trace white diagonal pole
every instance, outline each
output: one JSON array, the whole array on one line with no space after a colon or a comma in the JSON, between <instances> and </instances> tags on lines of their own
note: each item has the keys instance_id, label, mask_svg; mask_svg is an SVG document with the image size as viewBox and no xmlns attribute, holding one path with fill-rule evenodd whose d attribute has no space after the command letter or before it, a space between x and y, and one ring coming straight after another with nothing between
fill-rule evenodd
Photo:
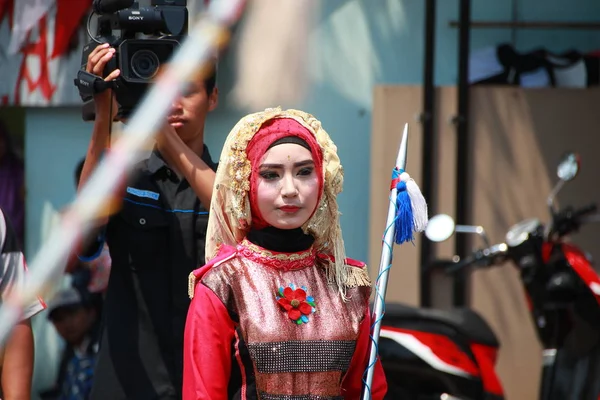
<instances>
[{"instance_id":1,"label":"white diagonal pole","mask_svg":"<svg viewBox=\"0 0 600 400\"><path fill-rule=\"evenodd\" d=\"M212 0L208 10L194 25L188 36L174 55L167 68L136 109L122 136L114 145L103 162L99 165L63 218L58 226L54 228L30 265L27 284L23 290L19 291L14 290L0 308L0 348L13 326L17 323L24 306L35 301L38 296L43 296L49 291L53 276L61 272L70 253L75 247L78 239L89 233L93 227L95 218L109 201L136 161L136 155L161 127L174 99L182 90L187 81L208 61L212 59L216 51L227 41L229 28L239 17L245 0Z\"/></svg>"}]
</instances>

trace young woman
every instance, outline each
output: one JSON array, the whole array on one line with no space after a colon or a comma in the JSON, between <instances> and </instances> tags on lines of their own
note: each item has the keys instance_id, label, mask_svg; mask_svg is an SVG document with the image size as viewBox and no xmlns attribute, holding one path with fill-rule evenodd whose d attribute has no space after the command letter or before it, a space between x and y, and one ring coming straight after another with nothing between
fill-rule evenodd
<instances>
[{"instance_id":1,"label":"young woman","mask_svg":"<svg viewBox=\"0 0 600 400\"><path fill-rule=\"evenodd\" d=\"M233 128L225 143L216 176L207 233L207 264L190 275L190 296L192 300L187 319L184 343L184 399L278 399L359 399L362 391L362 378L368 363L370 316L368 304L371 287L365 264L345 257L336 196L342 190L343 172L334 144L314 116L295 110L268 109L262 112L246 116ZM371 389L372 399L382 399L388 387L379 361Z\"/></svg>"}]
</instances>

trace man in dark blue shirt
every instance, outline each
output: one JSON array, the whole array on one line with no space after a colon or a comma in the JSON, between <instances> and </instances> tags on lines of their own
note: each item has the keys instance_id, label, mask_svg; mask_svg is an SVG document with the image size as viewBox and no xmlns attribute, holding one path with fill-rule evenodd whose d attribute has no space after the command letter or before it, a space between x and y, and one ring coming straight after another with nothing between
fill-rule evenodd
<instances>
[{"instance_id":1,"label":"man in dark blue shirt","mask_svg":"<svg viewBox=\"0 0 600 400\"><path fill-rule=\"evenodd\" d=\"M119 210L100 222L104 227L88 254L87 261L93 258L94 249L100 250L105 238L109 248L112 264L105 302L100 347L91 398L100 400L141 399L181 399L183 338L185 320L189 303L187 296L187 275L204 262L204 249L208 212L216 168L204 143L204 126L206 115L217 106L218 96L214 74L206 79L198 77L189 82L187 89L173 104L164 127L157 137L157 144L150 156L137 164L119 199ZM109 145L109 129L117 107L109 90L95 96L96 115L93 132L82 173L80 187L84 184L97 165L101 155ZM88 57L87 71L101 76L107 61L114 57L115 50L105 45L99 45ZM107 81L116 78L120 72L116 70L107 76Z\"/></svg>"}]
</instances>

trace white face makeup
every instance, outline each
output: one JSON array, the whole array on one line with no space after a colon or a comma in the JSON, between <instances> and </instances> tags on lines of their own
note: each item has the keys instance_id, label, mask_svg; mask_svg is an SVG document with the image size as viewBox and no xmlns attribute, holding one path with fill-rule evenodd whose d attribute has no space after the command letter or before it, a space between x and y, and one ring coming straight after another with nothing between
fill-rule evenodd
<instances>
[{"instance_id":1,"label":"white face makeup","mask_svg":"<svg viewBox=\"0 0 600 400\"><path fill-rule=\"evenodd\" d=\"M307 149L297 144L289 143L282 143L271 148L266 152L261 162L257 184L257 204L262 217L269 225L281 229L293 229L301 227L312 215L317 205L319 194L319 180L311 152Z\"/></svg>"}]
</instances>

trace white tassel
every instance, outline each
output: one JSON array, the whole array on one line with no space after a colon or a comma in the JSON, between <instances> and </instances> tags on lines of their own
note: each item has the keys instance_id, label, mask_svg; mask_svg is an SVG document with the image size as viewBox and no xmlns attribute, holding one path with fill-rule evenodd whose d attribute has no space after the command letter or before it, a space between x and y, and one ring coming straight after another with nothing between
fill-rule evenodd
<instances>
[{"instance_id":1,"label":"white tassel","mask_svg":"<svg viewBox=\"0 0 600 400\"><path fill-rule=\"evenodd\" d=\"M408 173L403 172L400 177L403 182L405 182L407 191L410 199L413 216L413 228L415 232L422 232L426 229L428 222L428 209L427 204L418 186Z\"/></svg>"}]
</instances>

